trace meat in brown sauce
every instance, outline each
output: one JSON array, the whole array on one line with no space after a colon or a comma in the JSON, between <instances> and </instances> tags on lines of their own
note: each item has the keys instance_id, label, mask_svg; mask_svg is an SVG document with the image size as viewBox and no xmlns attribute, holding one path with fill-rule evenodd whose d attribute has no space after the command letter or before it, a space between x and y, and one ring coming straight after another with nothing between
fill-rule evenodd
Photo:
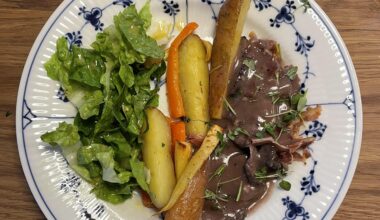
<instances>
[{"instance_id":1,"label":"meat in brown sauce","mask_svg":"<svg viewBox=\"0 0 380 220\"><path fill-rule=\"evenodd\" d=\"M206 189L206 199L203 211L202 219L244 219L248 213L259 201L263 199L273 185L273 178L263 179L256 179L255 173L264 168L270 173L275 173L281 169L285 169L292 159L292 152L288 149L292 146L304 147L314 141L314 139L296 140L290 135L295 132L288 129L285 125L279 126L280 115L291 109L291 103L282 100L287 100L299 91L300 86L298 76L292 79L286 75L292 66L283 66L279 52L279 48L275 41L268 40L248 39L244 37L241 40L238 56L230 78L226 102L226 109L223 119L211 122L224 127L226 131L232 131L237 128L247 132L248 134L240 133L232 140L227 141L225 148L220 155L213 155L208 162L207 173L209 179ZM273 133L264 131L267 124L275 125ZM265 134L265 136L258 138L258 133Z\"/></svg>"}]
</instances>

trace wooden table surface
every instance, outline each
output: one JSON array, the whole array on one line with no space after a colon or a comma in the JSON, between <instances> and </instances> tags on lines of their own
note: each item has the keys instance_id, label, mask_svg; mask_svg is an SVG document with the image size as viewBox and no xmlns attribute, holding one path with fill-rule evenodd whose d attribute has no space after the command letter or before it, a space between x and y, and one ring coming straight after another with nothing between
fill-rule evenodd
<instances>
[{"instance_id":1,"label":"wooden table surface","mask_svg":"<svg viewBox=\"0 0 380 220\"><path fill-rule=\"evenodd\" d=\"M364 112L364 129L362 147L359 163L352 184L344 201L334 219L377 219L380 215L380 145L376 136L379 135L380 113L380 0L316 0L325 11L336 26L343 38L349 50L356 68L360 83ZM43 215L33 198L26 181L20 164L16 142L15 125L15 117L16 99L19 82L25 61L32 45L42 27L56 7L60 4L61 0L0 0L0 119L0 219L44 219Z\"/></svg>"}]
</instances>

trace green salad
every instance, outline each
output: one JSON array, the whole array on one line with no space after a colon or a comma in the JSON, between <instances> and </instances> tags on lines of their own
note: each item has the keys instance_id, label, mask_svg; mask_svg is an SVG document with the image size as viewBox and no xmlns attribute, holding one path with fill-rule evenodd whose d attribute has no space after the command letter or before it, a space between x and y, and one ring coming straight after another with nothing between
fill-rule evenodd
<instances>
[{"instance_id":1,"label":"green salad","mask_svg":"<svg viewBox=\"0 0 380 220\"><path fill-rule=\"evenodd\" d=\"M141 159L141 134L148 129L144 110L149 107L158 107L158 100L159 82L166 70L166 66L163 60L165 53L155 40L148 36L146 32L151 23L151 15L149 2L139 11L132 5L114 17L114 24L106 28L103 33L98 33L90 49L77 47L73 45L69 48L67 40L63 37L58 39L55 53L45 65L46 72L50 78L59 82L64 90L66 96L74 106L79 110L72 125L65 122L60 123L58 128L41 136L43 141L53 146L59 146L70 166L84 179L93 185L92 192L99 198L112 203L119 203L131 197L133 191L140 188L148 192L145 167Z\"/></svg>"}]
</instances>

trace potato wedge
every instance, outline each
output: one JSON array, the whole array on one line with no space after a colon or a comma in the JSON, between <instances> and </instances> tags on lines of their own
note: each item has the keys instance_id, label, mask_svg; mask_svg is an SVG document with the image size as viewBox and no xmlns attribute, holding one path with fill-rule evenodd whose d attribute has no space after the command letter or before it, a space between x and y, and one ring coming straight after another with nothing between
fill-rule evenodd
<instances>
[{"instance_id":1,"label":"potato wedge","mask_svg":"<svg viewBox=\"0 0 380 220\"><path fill-rule=\"evenodd\" d=\"M175 160L175 170L177 179L179 179L182 173L189 161L191 157L192 153L192 147L190 143L186 142L176 142L175 145L174 162Z\"/></svg>"},{"instance_id":2,"label":"potato wedge","mask_svg":"<svg viewBox=\"0 0 380 220\"><path fill-rule=\"evenodd\" d=\"M224 99L226 95L228 87L228 84L231 73L238 50L241 36L245 20L250 4L250 0L227 0L221 8L219 14L215 37L212 50L210 76L210 95L209 97L210 113L211 118L218 119L222 118L224 107Z\"/></svg>"},{"instance_id":3,"label":"potato wedge","mask_svg":"<svg viewBox=\"0 0 380 220\"><path fill-rule=\"evenodd\" d=\"M180 46L179 51L179 68L180 88L185 110L186 117L190 119L186 124L186 130L188 138L199 138L203 139L206 134L208 129L209 113L208 97L209 93L209 76L207 60L207 52L203 42L197 35L192 34L185 39Z\"/></svg>"},{"instance_id":4,"label":"potato wedge","mask_svg":"<svg viewBox=\"0 0 380 220\"><path fill-rule=\"evenodd\" d=\"M171 138L170 127L166 117L157 109L151 108L146 110L147 120L149 127L148 131L142 136L143 141L142 154L144 163L150 172L149 193L151 199L153 203L157 208L161 208L165 206L169 200L176 183L174 167L171 155Z\"/></svg>"},{"instance_id":5,"label":"potato wedge","mask_svg":"<svg viewBox=\"0 0 380 220\"><path fill-rule=\"evenodd\" d=\"M169 201L160 211L161 212L167 211L172 208L187 188L190 182L196 173L197 173L219 143L219 140L217 136L218 132L222 133L223 129L217 125L213 125L208 132L201 146L191 159L182 173L174 189Z\"/></svg>"},{"instance_id":6,"label":"potato wedge","mask_svg":"<svg viewBox=\"0 0 380 220\"><path fill-rule=\"evenodd\" d=\"M197 220L201 219L204 202L204 194L206 187L207 181L207 177L205 169L205 164L195 175L191 180L189 184L184 192L172 208L165 213L165 220L182 220L186 219L191 220Z\"/></svg>"}]
</instances>

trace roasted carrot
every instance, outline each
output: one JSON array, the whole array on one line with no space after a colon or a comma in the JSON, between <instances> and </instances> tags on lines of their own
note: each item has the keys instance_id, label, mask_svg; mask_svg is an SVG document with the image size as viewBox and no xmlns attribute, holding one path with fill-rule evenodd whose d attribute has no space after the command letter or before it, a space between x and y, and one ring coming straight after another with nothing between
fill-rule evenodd
<instances>
[{"instance_id":1,"label":"roasted carrot","mask_svg":"<svg viewBox=\"0 0 380 220\"><path fill-rule=\"evenodd\" d=\"M185 123L182 121L173 121L175 122L171 122L170 127L171 127L172 143L172 153L176 152L175 151L175 146L176 142L182 142L186 140L186 138Z\"/></svg>"},{"instance_id":2,"label":"roasted carrot","mask_svg":"<svg viewBox=\"0 0 380 220\"><path fill-rule=\"evenodd\" d=\"M170 114L172 118L180 118L185 116L185 114L182 97L181 96L181 92L179 86L179 61L178 50L181 43L184 39L188 36L198 27L198 23L191 22L182 30L172 43L169 49L168 59L167 74L167 83L168 99Z\"/></svg>"}]
</instances>

